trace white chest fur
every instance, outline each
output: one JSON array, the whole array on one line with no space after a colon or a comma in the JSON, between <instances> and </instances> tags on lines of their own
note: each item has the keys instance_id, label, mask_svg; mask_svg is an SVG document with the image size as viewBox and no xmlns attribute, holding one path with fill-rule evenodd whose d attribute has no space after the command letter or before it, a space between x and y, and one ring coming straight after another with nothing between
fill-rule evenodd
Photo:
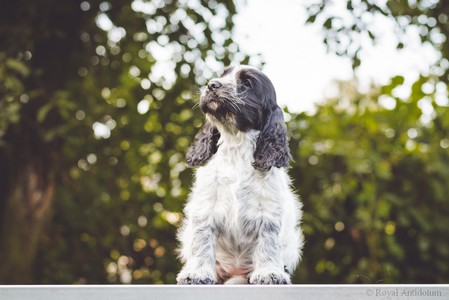
<instances>
[{"instance_id":1,"label":"white chest fur","mask_svg":"<svg viewBox=\"0 0 449 300\"><path fill-rule=\"evenodd\" d=\"M190 261L195 254L194 245L208 242L204 240L198 241L200 235L205 239L213 239L213 253L218 278L228 278L233 276L251 273L257 263L254 252L262 227L272 230L271 234L275 235L276 245L271 246L278 252L273 254L282 264L290 269L294 268L298 260L300 244L302 244L302 237L297 227L300 216L300 205L290 188L290 182L285 168L273 168L267 172L256 171L251 164L258 132L253 131L231 136L221 135L218 150L207 164L197 169L193 188L184 212L185 218L179 237L182 244L181 257L184 261ZM202 234L210 230L209 236Z\"/></svg>"},{"instance_id":2,"label":"white chest fur","mask_svg":"<svg viewBox=\"0 0 449 300\"><path fill-rule=\"evenodd\" d=\"M227 227L238 224L232 224L231 220L238 216L238 207L242 199L238 193L241 188L243 183L251 179L256 171L251 165L255 142L257 136L257 132L246 133L234 139L222 138L219 142L219 147L217 152L207 164L207 165L198 169L196 173L194 191L202 195L191 195L190 202L199 202L208 210L212 217L216 218L213 223L218 224L223 222L227 223ZM231 211L236 214L230 214Z\"/></svg>"}]
</instances>

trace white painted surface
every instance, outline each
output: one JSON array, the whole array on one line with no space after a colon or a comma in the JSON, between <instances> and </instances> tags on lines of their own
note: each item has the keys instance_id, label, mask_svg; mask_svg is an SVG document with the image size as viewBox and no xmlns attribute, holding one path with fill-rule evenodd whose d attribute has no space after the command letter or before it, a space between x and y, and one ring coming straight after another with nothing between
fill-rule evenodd
<instances>
[{"instance_id":1,"label":"white painted surface","mask_svg":"<svg viewBox=\"0 0 449 300\"><path fill-rule=\"evenodd\" d=\"M178 299L193 300L210 299L219 300L223 299L230 300L234 299L243 300L281 300L297 299L318 300L343 299L347 300L382 299L406 299L410 300L425 299L429 300L436 299L449 299L449 284L443 285L298 285L276 286L249 286L245 285L235 286L187 286L165 285L46 285L0 286L0 300L70 300L74 299L89 300L109 300L154 299L173 300Z\"/></svg>"}]
</instances>

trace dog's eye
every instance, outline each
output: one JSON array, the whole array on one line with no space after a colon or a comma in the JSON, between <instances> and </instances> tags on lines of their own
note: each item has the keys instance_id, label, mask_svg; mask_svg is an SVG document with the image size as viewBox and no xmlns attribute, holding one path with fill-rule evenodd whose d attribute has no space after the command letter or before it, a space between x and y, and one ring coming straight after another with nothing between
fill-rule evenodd
<instances>
[{"instance_id":1,"label":"dog's eye","mask_svg":"<svg viewBox=\"0 0 449 300\"><path fill-rule=\"evenodd\" d=\"M251 88L251 84L250 80L245 78L246 79L242 79L242 81L241 81L244 86L250 88Z\"/></svg>"}]
</instances>

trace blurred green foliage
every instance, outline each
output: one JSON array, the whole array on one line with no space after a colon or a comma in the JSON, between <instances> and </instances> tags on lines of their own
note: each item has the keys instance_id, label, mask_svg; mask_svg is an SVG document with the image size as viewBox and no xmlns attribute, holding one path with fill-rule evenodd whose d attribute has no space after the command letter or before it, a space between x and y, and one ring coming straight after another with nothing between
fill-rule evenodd
<instances>
[{"instance_id":1,"label":"blurred green foliage","mask_svg":"<svg viewBox=\"0 0 449 300\"><path fill-rule=\"evenodd\" d=\"M195 107L199 87L230 62L253 63L232 40L233 17L237 11L232 1L62 1L17 1L0 1L0 136L0 254L0 283L173 283L180 266L176 259L175 233L191 182L192 172L185 167L184 154L203 118ZM294 277L296 283L432 283L447 282L449 254L449 120L447 86L441 72L420 77L412 86L405 85L402 77L394 77L389 84L360 94L355 83L341 83L339 96L319 106L314 114L287 112L292 154L295 161L289 172L304 203L303 228L307 239L303 260ZM31 247L33 242L32 260L26 260L21 249ZM309 22L320 19L318 10L312 12ZM324 28L336 29L330 20ZM45 229L31 232L42 225Z\"/></svg>"},{"instance_id":2,"label":"blurred green foliage","mask_svg":"<svg viewBox=\"0 0 449 300\"><path fill-rule=\"evenodd\" d=\"M448 226L449 200L449 110L435 103L434 94L423 94L423 85L432 85L437 90L443 86L445 95L448 88L423 77L411 89L410 97L403 99L394 96L396 90L404 87L402 78L393 78L388 85L360 95L352 83L341 84L341 94L319 107L314 115L293 115L289 125L293 137L290 144L297 161L290 171L303 199L305 212L303 225L307 242L305 247L303 264L296 277L298 282L341 283L442 283L448 281L449 237ZM431 117L427 113L428 105L434 109ZM391 103L388 109L384 106L387 96Z\"/></svg>"},{"instance_id":3,"label":"blurred green foliage","mask_svg":"<svg viewBox=\"0 0 449 300\"><path fill-rule=\"evenodd\" d=\"M236 10L233 1L98 1L14 1L1 1L0 21L0 166L0 235L0 255L5 263L0 266L0 282L9 283L31 282L48 283L95 282L132 282L152 283L173 282L178 265L174 251L176 244L174 236L191 180L191 171L185 168L184 155L193 135L202 124L202 115L195 105L200 86L231 61L249 63L230 37ZM46 230L32 231L44 223L48 224ZM27 233L37 237L38 241L27 240ZM35 263L24 258L33 255ZM25 254L23 248L36 249Z\"/></svg>"},{"instance_id":4,"label":"blurred green foliage","mask_svg":"<svg viewBox=\"0 0 449 300\"><path fill-rule=\"evenodd\" d=\"M307 222L311 215L305 214L305 227L314 244L309 250L318 252L323 245L328 255L308 264L309 257L305 254L308 275L300 275L304 280L336 282L391 283L442 283L448 281L449 237L446 229L449 225L446 217L449 211L449 122L448 80L449 70L449 3L444 1L405 0L379 1L368 0L332 2L317 0L307 5L308 23L323 24L323 41L329 51L351 58L355 69L360 66L365 42L379 43L384 29L378 24L393 24L399 51L407 45L407 36L416 32L424 44L430 45L438 52L436 64L430 67L428 74L419 76L411 85L401 75L392 78L390 83L363 93L357 92L356 82L340 84L338 97L319 107L316 114L291 122L299 142L297 152L300 157L310 157L299 161L294 168L300 175L297 182L306 203L315 199L310 205L315 208L308 227Z\"/></svg>"},{"instance_id":5,"label":"blurred green foliage","mask_svg":"<svg viewBox=\"0 0 449 300\"><path fill-rule=\"evenodd\" d=\"M368 43L376 44L383 39L386 30L394 31L397 37L396 46L399 50L404 48L410 38L417 33L423 44L430 45L441 53L436 64L432 68L433 74L447 81L449 73L449 39L449 2L440 0L391 0L387 1L359 0L330 1L322 0L312 0L307 4L308 23L322 24L323 28L323 41L331 52L350 57L354 67L359 67L363 46Z\"/></svg>"}]
</instances>

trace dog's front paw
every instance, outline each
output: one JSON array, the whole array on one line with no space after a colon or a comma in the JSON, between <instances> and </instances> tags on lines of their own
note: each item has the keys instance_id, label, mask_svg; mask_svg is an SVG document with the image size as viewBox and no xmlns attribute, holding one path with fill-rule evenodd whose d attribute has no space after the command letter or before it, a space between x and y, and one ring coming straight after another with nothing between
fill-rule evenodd
<instances>
[{"instance_id":1,"label":"dog's front paw","mask_svg":"<svg viewBox=\"0 0 449 300\"><path fill-rule=\"evenodd\" d=\"M259 271L254 271L249 280L250 284L265 284L263 285L270 284L290 284L291 282L290 277L286 272L282 271L274 271L264 270L264 271L257 272Z\"/></svg>"},{"instance_id":2,"label":"dog's front paw","mask_svg":"<svg viewBox=\"0 0 449 300\"><path fill-rule=\"evenodd\" d=\"M177 279L178 284L181 285L191 285L210 284L214 284L215 282L210 278L199 278L192 276L193 277L188 276L186 277L182 277Z\"/></svg>"},{"instance_id":3,"label":"dog's front paw","mask_svg":"<svg viewBox=\"0 0 449 300\"><path fill-rule=\"evenodd\" d=\"M178 274L177 279L177 283L181 285L191 285L210 284L215 284L215 281L212 276L209 276L200 272L182 272Z\"/></svg>"}]
</instances>

